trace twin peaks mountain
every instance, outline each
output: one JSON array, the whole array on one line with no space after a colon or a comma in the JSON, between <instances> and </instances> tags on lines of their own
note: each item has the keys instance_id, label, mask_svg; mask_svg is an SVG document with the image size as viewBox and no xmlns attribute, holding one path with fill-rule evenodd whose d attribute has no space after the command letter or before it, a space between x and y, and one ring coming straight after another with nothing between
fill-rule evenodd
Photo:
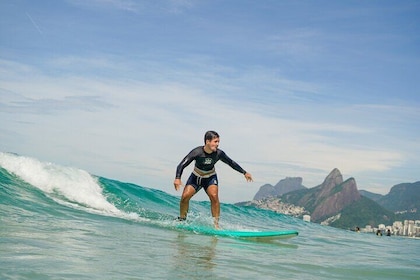
<instances>
[{"instance_id":1,"label":"twin peaks mountain","mask_svg":"<svg viewBox=\"0 0 420 280\"><path fill-rule=\"evenodd\" d=\"M385 224L389 225L396 220L413 219L419 219L420 214L416 211L420 206L420 181L415 183L407 183L394 186L389 194L384 196L364 191L358 191L355 179L351 178L344 180L342 174L338 169L333 169L325 179L323 183L313 188L307 188L302 185L302 178L298 177L289 177L281 180L274 186L268 184L261 186L259 190L252 201L237 203L238 205L253 206L261 208L270 209L275 211L300 217L304 215L310 215L313 222L329 225L341 228L348 228L363 227L367 225L376 226L380 224Z\"/></svg>"}]
</instances>

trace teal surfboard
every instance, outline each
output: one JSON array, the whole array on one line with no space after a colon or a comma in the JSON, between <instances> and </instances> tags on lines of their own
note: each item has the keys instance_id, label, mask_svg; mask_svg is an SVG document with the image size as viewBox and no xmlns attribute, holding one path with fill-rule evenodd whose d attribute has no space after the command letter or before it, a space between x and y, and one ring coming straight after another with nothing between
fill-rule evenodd
<instances>
[{"instance_id":1,"label":"teal surfboard","mask_svg":"<svg viewBox=\"0 0 420 280\"><path fill-rule=\"evenodd\" d=\"M286 230L264 231L251 231L233 230L217 229L208 227L200 226L196 226L185 224L179 224L175 227L178 229L189 231L199 234L218 236L227 237L237 238L252 239L278 239L291 238L297 236L298 232L294 230Z\"/></svg>"}]
</instances>

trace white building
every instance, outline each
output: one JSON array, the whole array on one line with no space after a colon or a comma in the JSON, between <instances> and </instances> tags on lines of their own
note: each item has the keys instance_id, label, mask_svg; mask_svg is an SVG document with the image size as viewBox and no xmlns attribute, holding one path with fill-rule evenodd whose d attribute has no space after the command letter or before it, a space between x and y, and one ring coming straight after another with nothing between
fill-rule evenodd
<instances>
[{"instance_id":1,"label":"white building","mask_svg":"<svg viewBox=\"0 0 420 280\"><path fill-rule=\"evenodd\" d=\"M392 229L393 233L397 235L403 235L403 223L400 221L395 221L393 224Z\"/></svg>"},{"instance_id":2,"label":"white building","mask_svg":"<svg viewBox=\"0 0 420 280\"><path fill-rule=\"evenodd\" d=\"M407 235L410 236L415 236L415 224L413 220L409 220L408 223L408 231Z\"/></svg>"},{"instance_id":3,"label":"white building","mask_svg":"<svg viewBox=\"0 0 420 280\"><path fill-rule=\"evenodd\" d=\"M401 235L407 236L408 234L408 222L410 221L406 220L404 222L403 230L403 234Z\"/></svg>"}]
</instances>

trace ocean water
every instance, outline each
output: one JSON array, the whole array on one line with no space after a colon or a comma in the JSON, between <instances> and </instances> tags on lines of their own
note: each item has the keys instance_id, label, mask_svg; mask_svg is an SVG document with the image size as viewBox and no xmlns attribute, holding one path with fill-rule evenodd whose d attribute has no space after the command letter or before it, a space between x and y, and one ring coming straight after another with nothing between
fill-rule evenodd
<instances>
[{"instance_id":1,"label":"ocean water","mask_svg":"<svg viewBox=\"0 0 420 280\"><path fill-rule=\"evenodd\" d=\"M228 229L267 230L290 229L299 231L299 237L274 241L254 241L203 235L175 229L173 217L177 215L179 198L158 190L96 176L77 168L61 166L9 153L0 153L0 279L382 279L420 279L420 240L400 237L391 237L347 231L305 222L295 218L260 209L222 204L221 227ZM191 201L189 223L212 227L208 201Z\"/></svg>"}]
</instances>

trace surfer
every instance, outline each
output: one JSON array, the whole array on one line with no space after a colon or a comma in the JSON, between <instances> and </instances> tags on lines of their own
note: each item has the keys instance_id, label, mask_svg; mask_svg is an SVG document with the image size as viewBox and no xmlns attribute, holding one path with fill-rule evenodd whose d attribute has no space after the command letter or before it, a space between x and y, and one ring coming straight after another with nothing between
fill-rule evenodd
<instances>
[{"instance_id":1,"label":"surfer","mask_svg":"<svg viewBox=\"0 0 420 280\"><path fill-rule=\"evenodd\" d=\"M202 188L204 189L209 197L211 204L211 211L215 228L219 228L218 224L220 213L220 204L218 194L218 181L216 172L214 167L217 161L220 160L230 166L235 170L243 174L248 182L253 181L251 174L247 172L238 164L226 155L222 150L218 149L220 138L217 132L213 131L206 131L204 138L205 145L194 148L177 166L174 184L176 190L180 189L182 185L181 178L184 168L188 166L191 162L195 160L195 164L194 169L187 181L182 194L180 202L180 215L177 220L184 220L186 219L189 206L189 202L193 195L197 193Z\"/></svg>"}]
</instances>

